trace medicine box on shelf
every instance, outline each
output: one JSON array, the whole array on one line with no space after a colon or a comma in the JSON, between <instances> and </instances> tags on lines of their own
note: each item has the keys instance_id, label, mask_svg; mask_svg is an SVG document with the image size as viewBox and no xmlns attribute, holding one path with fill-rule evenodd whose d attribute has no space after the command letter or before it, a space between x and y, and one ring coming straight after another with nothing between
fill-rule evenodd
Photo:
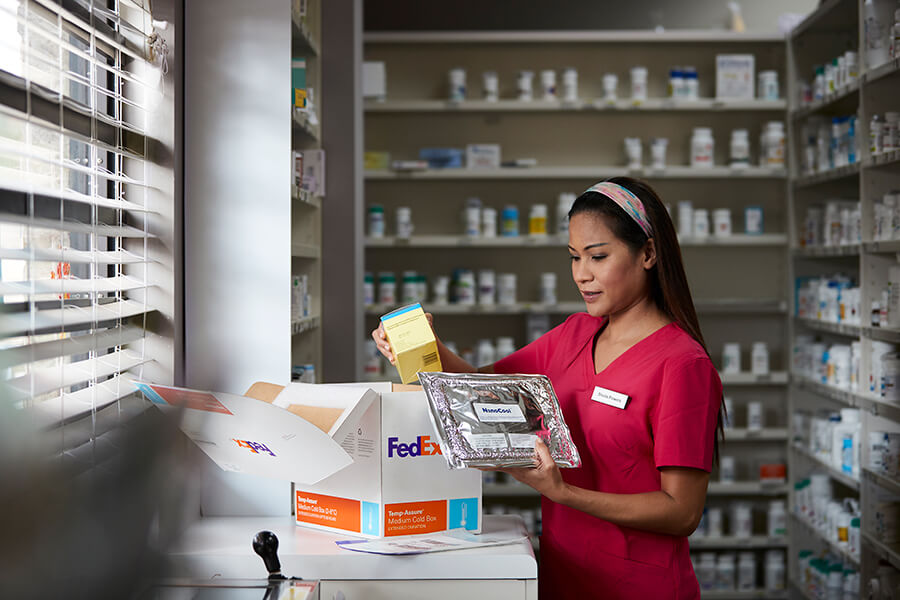
<instances>
[{"instance_id":1,"label":"medicine box on shelf","mask_svg":"<svg viewBox=\"0 0 900 600\"><path fill-rule=\"evenodd\" d=\"M363 97L373 99L377 101L384 101L386 97L386 74L385 63L382 61L365 61L363 64Z\"/></svg>"},{"instance_id":2,"label":"medicine box on shelf","mask_svg":"<svg viewBox=\"0 0 900 600\"><path fill-rule=\"evenodd\" d=\"M720 100L731 99L753 100L755 89L754 85L755 81L754 73L755 65L754 54L718 54L716 58L716 98Z\"/></svg>"}]
</instances>

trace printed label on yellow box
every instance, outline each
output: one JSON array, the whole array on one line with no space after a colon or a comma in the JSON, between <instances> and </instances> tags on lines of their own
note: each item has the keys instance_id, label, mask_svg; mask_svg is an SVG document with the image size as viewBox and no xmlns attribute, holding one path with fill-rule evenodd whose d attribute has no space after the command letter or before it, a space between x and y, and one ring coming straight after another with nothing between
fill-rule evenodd
<instances>
[{"instance_id":1,"label":"printed label on yellow box","mask_svg":"<svg viewBox=\"0 0 900 600\"><path fill-rule=\"evenodd\" d=\"M417 373L421 371L441 371L441 364L438 354L437 343L430 325L420 304L413 304L396 310L381 317L382 324L395 358L395 363L403 383L409 383L417 380Z\"/></svg>"}]
</instances>

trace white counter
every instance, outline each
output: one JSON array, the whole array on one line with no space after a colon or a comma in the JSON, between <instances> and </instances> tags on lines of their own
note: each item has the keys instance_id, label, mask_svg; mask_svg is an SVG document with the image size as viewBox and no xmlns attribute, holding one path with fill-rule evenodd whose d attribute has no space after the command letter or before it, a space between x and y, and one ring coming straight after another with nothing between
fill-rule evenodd
<instances>
[{"instance_id":1,"label":"white counter","mask_svg":"<svg viewBox=\"0 0 900 600\"><path fill-rule=\"evenodd\" d=\"M389 556L369 554L340 549L334 541L353 538L349 535L323 532L296 526L291 518L218 517L201 519L187 529L179 542L167 551L167 576L203 579L217 577L229 579L265 578L267 573L262 560L252 549L252 539L258 531L267 530L274 532L279 540L279 555L283 574L311 579L343 581L370 580L537 580L537 566L530 541L525 540L511 545L405 556ZM512 536L526 534L521 517L509 515L484 515L484 533L508 533Z\"/></svg>"}]
</instances>

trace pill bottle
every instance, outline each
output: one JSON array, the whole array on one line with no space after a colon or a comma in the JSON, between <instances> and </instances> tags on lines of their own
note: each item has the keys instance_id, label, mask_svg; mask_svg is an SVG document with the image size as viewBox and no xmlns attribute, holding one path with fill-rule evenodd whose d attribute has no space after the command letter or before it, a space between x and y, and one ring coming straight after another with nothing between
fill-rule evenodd
<instances>
[{"instance_id":1,"label":"pill bottle","mask_svg":"<svg viewBox=\"0 0 900 600\"><path fill-rule=\"evenodd\" d=\"M383 238L385 235L385 225L384 208L379 205L371 205L369 208L369 236L375 238Z\"/></svg>"},{"instance_id":2,"label":"pill bottle","mask_svg":"<svg viewBox=\"0 0 900 600\"><path fill-rule=\"evenodd\" d=\"M485 71L483 74L483 96L485 101L492 102L498 101L499 97L499 82L497 74L495 71Z\"/></svg>"},{"instance_id":3,"label":"pill bottle","mask_svg":"<svg viewBox=\"0 0 900 600\"><path fill-rule=\"evenodd\" d=\"M696 168L708 168L713 166L714 139L710 128L702 127L698 127L693 129L691 141L691 155L690 166Z\"/></svg>"},{"instance_id":4,"label":"pill bottle","mask_svg":"<svg viewBox=\"0 0 900 600\"><path fill-rule=\"evenodd\" d=\"M502 211L501 218L501 228L502 236L507 237L515 237L519 235L519 229L518 208L514 205L506 205Z\"/></svg>"},{"instance_id":5,"label":"pill bottle","mask_svg":"<svg viewBox=\"0 0 900 600\"><path fill-rule=\"evenodd\" d=\"M449 70L448 74L449 94L449 100L453 102L460 102L464 100L466 96L466 71L462 68L454 68Z\"/></svg>"},{"instance_id":6,"label":"pill bottle","mask_svg":"<svg viewBox=\"0 0 900 600\"><path fill-rule=\"evenodd\" d=\"M533 204L531 208L529 216L529 235L534 236L547 236L547 204Z\"/></svg>"}]
</instances>

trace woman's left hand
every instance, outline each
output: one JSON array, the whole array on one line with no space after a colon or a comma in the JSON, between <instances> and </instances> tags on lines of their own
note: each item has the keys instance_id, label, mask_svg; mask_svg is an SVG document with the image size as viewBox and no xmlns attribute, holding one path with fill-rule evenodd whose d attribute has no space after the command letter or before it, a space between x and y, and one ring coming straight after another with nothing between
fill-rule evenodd
<instances>
[{"instance_id":1,"label":"woman's left hand","mask_svg":"<svg viewBox=\"0 0 900 600\"><path fill-rule=\"evenodd\" d=\"M538 439L535 446L535 468L521 468L499 469L522 483L530 486L547 498L554 501L559 502L565 491L567 485L563 480L559 469L552 458L548 448L543 441Z\"/></svg>"}]
</instances>

